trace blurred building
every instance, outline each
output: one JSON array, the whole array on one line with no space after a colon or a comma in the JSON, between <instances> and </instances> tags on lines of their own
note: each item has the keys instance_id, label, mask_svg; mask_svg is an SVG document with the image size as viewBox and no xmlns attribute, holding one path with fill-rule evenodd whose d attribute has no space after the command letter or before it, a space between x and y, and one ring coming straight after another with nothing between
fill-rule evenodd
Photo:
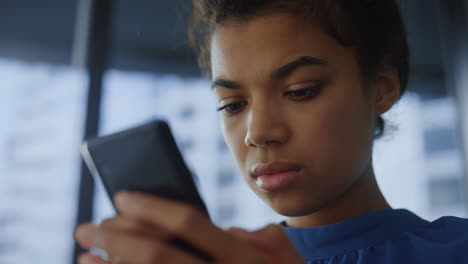
<instances>
[{"instance_id":1,"label":"blurred building","mask_svg":"<svg viewBox=\"0 0 468 264\"><path fill-rule=\"evenodd\" d=\"M458 116L455 103L450 97L427 100L423 100L415 94L408 94L385 116L389 122L389 130L386 136L380 140L376 141L374 155L375 170L380 185L391 206L395 208L408 208L427 220L434 220L443 215L467 216L464 193L464 171L462 149L459 138Z\"/></svg>"},{"instance_id":2,"label":"blurred building","mask_svg":"<svg viewBox=\"0 0 468 264\"><path fill-rule=\"evenodd\" d=\"M77 185L79 181L79 155L76 151L80 143L82 135L86 85L84 72L68 67L53 66L45 64L30 64L8 60L0 60L0 78L2 82L0 99L0 263L29 263L34 260L38 263L67 263L71 257L73 227L75 223L78 192ZM43 254L53 249L54 254Z\"/></svg>"}]
</instances>

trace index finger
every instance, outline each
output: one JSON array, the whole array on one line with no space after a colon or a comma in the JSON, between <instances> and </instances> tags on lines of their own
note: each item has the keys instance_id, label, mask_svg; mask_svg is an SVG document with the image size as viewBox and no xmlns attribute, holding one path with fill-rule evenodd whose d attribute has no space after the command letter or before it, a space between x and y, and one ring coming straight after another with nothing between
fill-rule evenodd
<instances>
[{"instance_id":1,"label":"index finger","mask_svg":"<svg viewBox=\"0 0 468 264\"><path fill-rule=\"evenodd\" d=\"M247 255L257 253L245 244L212 224L210 220L199 210L187 204L180 202L138 193L118 193L115 199L116 205L122 214L126 214L133 217L136 217L160 227L180 238L219 261L230 259L237 254Z\"/></svg>"},{"instance_id":2,"label":"index finger","mask_svg":"<svg viewBox=\"0 0 468 264\"><path fill-rule=\"evenodd\" d=\"M85 223L78 226L77 226L74 232L74 237L75 239L82 248L89 249L92 247L97 231L97 226L91 223Z\"/></svg>"}]
</instances>

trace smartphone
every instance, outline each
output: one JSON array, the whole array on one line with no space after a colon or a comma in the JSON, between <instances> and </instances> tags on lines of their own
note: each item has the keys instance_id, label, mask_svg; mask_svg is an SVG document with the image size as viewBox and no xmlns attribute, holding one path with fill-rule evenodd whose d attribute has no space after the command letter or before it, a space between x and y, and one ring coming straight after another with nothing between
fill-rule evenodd
<instances>
[{"instance_id":1,"label":"smartphone","mask_svg":"<svg viewBox=\"0 0 468 264\"><path fill-rule=\"evenodd\" d=\"M150 194L187 203L199 209L209 217L208 210L197 189L194 179L183 158L177 146L168 124L160 119L146 124L116 133L91 139L82 143L81 150L83 158L93 177L100 179L115 208L118 213L112 198L118 191L136 191ZM207 260L211 259L207 255L192 247L179 238L169 242Z\"/></svg>"}]
</instances>

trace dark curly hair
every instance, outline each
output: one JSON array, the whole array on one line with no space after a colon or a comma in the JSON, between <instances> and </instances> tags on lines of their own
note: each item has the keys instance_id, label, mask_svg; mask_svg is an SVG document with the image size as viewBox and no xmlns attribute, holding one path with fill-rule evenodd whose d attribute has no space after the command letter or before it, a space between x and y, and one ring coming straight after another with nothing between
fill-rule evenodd
<instances>
[{"instance_id":1,"label":"dark curly hair","mask_svg":"<svg viewBox=\"0 0 468 264\"><path fill-rule=\"evenodd\" d=\"M227 21L235 20L240 21L246 20L272 12L282 12L291 13L307 22L317 23L340 44L353 49L359 63L361 72L365 80L371 81L384 67L391 67L396 70L399 76L401 88L400 97L405 91L407 86L409 71L409 50L405 30L398 6L395 0L193 0L193 10L189 33L189 39L198 56L198 62L204 75L211 78L210 51L210 43L212 35L215 29ZM375 129L375 138L379 138L383 135L385 127L385 120L379 115Z\"/></svg>"}]
</instances>

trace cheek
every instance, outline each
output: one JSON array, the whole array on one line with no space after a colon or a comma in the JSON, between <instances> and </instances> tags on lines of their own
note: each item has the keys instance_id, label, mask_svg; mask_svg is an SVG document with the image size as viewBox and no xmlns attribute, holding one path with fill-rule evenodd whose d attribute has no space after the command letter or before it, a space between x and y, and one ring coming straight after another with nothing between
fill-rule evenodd
<instances>
[{"instance_id":1,"label":"cheek","mask_svg":"<svg viewBox=\"0 0 468 264\"><path fill-rule=\"evenodd\" d=\"M369 117L368 111L359 103L357 104L344 104L330 107L320 120L320 125L327 134L332 137L333 141L328 143L338 142L343 143L352 143L352 141L361 140L368 137L368 131L370 130Z\"/></svg>"},{"instance_id":2,"label":"cheek","mask_svg":"<svg viewBox=\"0 0 468 264\"><path fill-rule=\"evenodd\" d=\"M308 135L302 137L309 137L309 140L301 139L301 141L311 143L307 147L316 151L314 154L316 162L321 168L321 170L329 170L343 168L341 169L354 170L356 166L361 167L363 162L365 162L370 154L372 143L372 128L371 115L364 103L357 100L353 101L359 103L340 102L336 104L327 105L317 114L315 119L309 118L308 127L305 131L313 131ZM340 166L335 165L340 164Z\"/></svg>"}]
</instances>

